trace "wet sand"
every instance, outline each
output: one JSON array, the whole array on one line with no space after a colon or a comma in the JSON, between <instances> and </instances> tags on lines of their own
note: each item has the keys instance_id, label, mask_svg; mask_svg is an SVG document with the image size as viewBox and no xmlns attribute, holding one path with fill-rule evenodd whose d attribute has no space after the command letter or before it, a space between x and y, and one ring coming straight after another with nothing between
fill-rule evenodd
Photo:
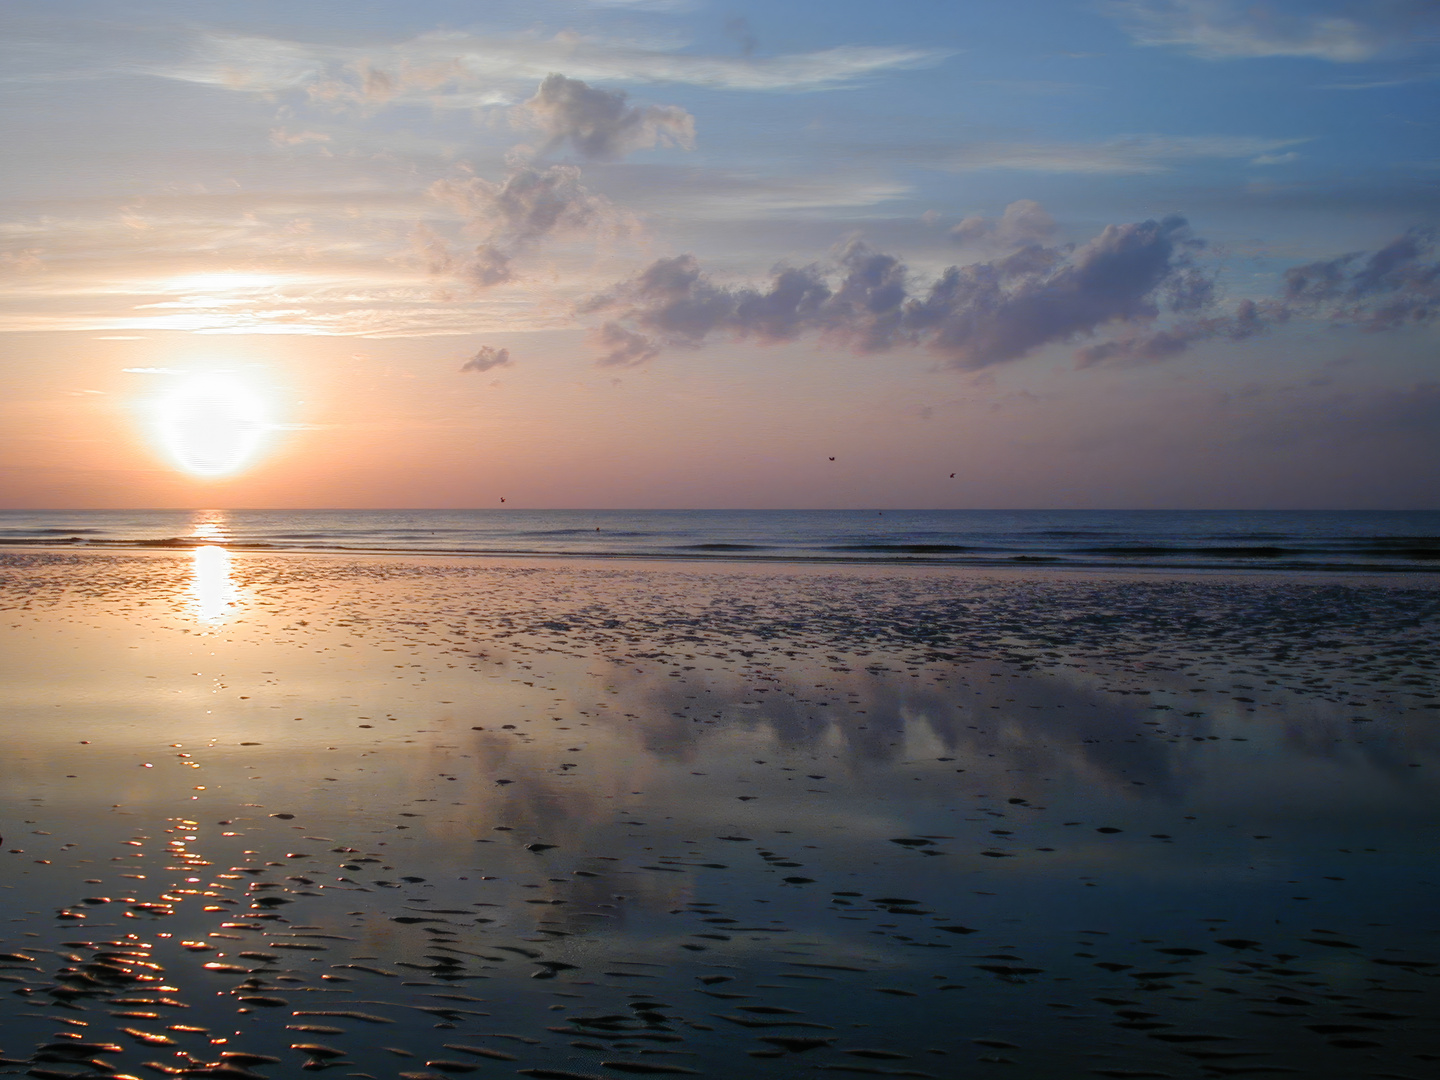
<instances>
[{"instance_id":1,"label":"wet sand","mask_svg":"<svg viewBox=\"0 0 1440 1080\"><path fill-rule=\"evenodd\" d=\"M678 1075L784 1077L813 1073L930 1077L1428 1077L1440 1060L1437 836L1440 832L1440 583L1396 578L1256 577L280 556L206 549L190 553L8 552L0 556L0 729L5 765L0 783L0 1073L42 1076L291 1076L301 1069L361 1077Z\"/></svg>"}]
</instances>

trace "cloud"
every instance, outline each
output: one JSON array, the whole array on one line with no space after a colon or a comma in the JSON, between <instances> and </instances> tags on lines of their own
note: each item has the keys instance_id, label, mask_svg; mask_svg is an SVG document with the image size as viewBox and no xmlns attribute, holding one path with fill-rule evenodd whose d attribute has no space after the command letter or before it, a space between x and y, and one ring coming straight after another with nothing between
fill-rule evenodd
<instances>
[{"instance_id":1,"label":"cloud","mask_svg":"<svg viewBox=\"0 0 1440 1080\"><path fill-rule=\"evenodd\" d=\"M1359 80L1350 80L1326 84L1321 88L1339 90L1356 90L1385 89L1412 85L1440 80L1440 70L1431 69L1379 79Z\"/></svg>"},{"instance_id":2,"label":"cloud","mask_svg":"<svg viewBox=\"0 0 1440 1080\"><path fill-rule=\"evenodd\" d=\"M951 172L1006 170L1058 173L1137 175L1164 173L1185 162L1202 159L1251 159L1308 141L1297 138L1278 139L1244 136L1170 136L1148 134L1119 137L1102 143L971 143L955 149L939 167Z\"/></svg>"},{"instance_id":3,"label":"cloud","mask_svg":"<svg viewBox=\"0 0 1440 1080\"><path fill-rule=\"evenodd\" d=\"M516 159L503 181L491 181L479 176L440 180L430 186L430 196L460 215L466 232L480 240L468 256L453 256L445 240L429 228L417 229L413 240L431 273L454 272L475 287L484 288L513 280L511 259L534 248L544 238L578 234L602 235L624 233L631 224L627 215L603 196L590 192L581 182L580 169L556 164L541 168Z\"/></svg>"},{"instance_id":4,"label":"cloud","mask_svg":"<svg viewBox=\"0 0 1440 1080\"><path fill-rule=\"evenodd\" d=\"M777 268L767 289L727 288L713 284L692 255L660 259L611 293L591 299L582 308L587 313L605 312L615 315L601 327L596 340L605 350L601 364L631 366L655 357L663 347L699 347L714 333L738 339L753 339L765 344L794 340L810 330L836 328L838 313L836 298L819 267ZM848 259L858 258L859 248Z\"/></svg>"},{"instance_id":5,"label":"cloud","mask_svg":"<svg viewBox=\"0 0 1440 1080\"><path fill-rule=\"evenodd\" d=\"M1076 353L1077 366L1081 368L1103 366L1129 366L1158 362L1181 354L1197 343L1218 338L1237 342L1268 331L1278 324L1287 321L1291 313L1284 306L1271 301L1260 303L1247 299L1237 304L1233 314L1181 320L1170 326L1154 329L1140 329L1109 340L1079 348Z\"/></svg>"},{"instance_id":6,"label":"cloud","mask_svg":"<svg viewBox=\"0 0 1440 1080\"><path fill-rule=\"evenodd\" d=\"M486 372L498 367L510 366L512 362L508 349L503 348L497 349L491 346L482 346L475 355L465 362L460 369L461 372Z\"/></svg>"},{"instance_id":7,"label":"cloud","mask_svg":"<svg viewBox=\"0 0 1440 1080\"><path fill-rule=\"evenodd\" d=\"M271 144L280 147L291 147L313 142L324 143L331 141L331 136L327 134L313 131L304 131L292 132L282 127L271 130L270 137Z\"/></svg>"},{"instance_id":8,"label":"cloud","mask_svg":"<svg viewBox=\"0 0 1440 1080\"><path fill-rule=\"evenodd\" d=\"M854 241L840 253L835 266L778 267L765 287L716 285L690 254L660 259L633 278L584 304L582 312L607 316L597 335L602 364L631 365L646 362L665 348L700 346L713 336L769 343L792 341L810 333L859 353L881 353L902 346L923 347L940 356L948 366L972 370L1021 358L1045 346L1093 334L1103 326L1146 326L1164 310L1195 311L1210 303L1210 280L1192 264L1200 247L1183 218L1172 218L1110 226L1082 247L1049 247L1033 242L994 260L949 268L925 290L912 289L909 269L897 258ZM1011 220L1041 227L1043 210L1034 205L1016 208Z\"/></svg>"},{"instance_id":9,"label":"cloud","mask_svg":"<svg viewBox=\"0 0 1440 1080\"><path fill-rule=\"evenodd\" d=\"M661 142L690 149L694 146L694 117L679 106L628 106L626 93L592 87L583 81L553 73L546 76L534 96L518 107L514 114L520 121L538 127L548 138L543 153L568 143L586 160L616 161L637 150L652 148Z\"/></svg>"},{"instance_id":10,"label":"cloud","mask_svg":"<svg viewBox=\"0 0 1440 1080\"><path fill-rule=\"evenodd\" d=\"M1193 266L1193 254L1202 245L1191 234L1184 218L1174 216L1161 220L1107 226L1099 235L1074 251L1031 244L1000 260L948 269L923 300L917 300L910 322L928 332L930 348L946 356L954 366L972 369L1019 358L1043 346L1091 334L1106 324L1143 324L1155 319L1165 298L1172 309L1203 302L1206 280Z\"/></svg>"},{"instance_id":11,"label":"cloud","mask_svg":"<svg viewBox=\"0 0 1440 1080\"><path fill-rule=\"evenodd\" d=\"M627 329L616 322L606 322L591 337L604 352L599 362L608 366L637 366L657 356L660 351L660 345L643 334Z\"/></svg>"},{"instance_id":12,"label":"cloud","mask_svg":"<svg viewBox=\"0 0 1440 1080\"><path fill-rule=\"evenodd\" d=\"M571 166L553 165L541 168L517 162L503 181L491 181L479 176L436 181L430 188L430 195L461 213L490 237L517 243L528 243L557 232L581 228L606 215L612 205L604 197L591 193L582 185L580 169Z\"/></svg>"},{"instance_id":13,"label":"cloud","mask_svg":"<svg viewBox=\"0 0 1440 1080\"><path fill-rule=\"evenodd\" d=\"M517 92L559 70L585 82L693 85L715 90L773 92L815 92L853 86L883 72L935 65L952 54L949 50L878 46L841 46L824 50L767 57L711 55L679 51L679 45L638 44L567 32L548 37L532 34L487 36L448 31L427 33L402 42L370 48L320 45L260 36L207 32L197 36L192 54L181 63L143 69L150 75L256 93L305 92L317 101L371 106L391 103L467 109L515 103Z\"/></svg>"},{"instance_id":14,"label":"cloud","mask_svg":"<svg viewBox=\"0 0 1440 1080\"><path fill-rule=\"evenodd\" d=\"M870 217L875 206L910 195L914 188L904 181L876 174L859 162L838 173L780 175L649 161L643 164L611 166L606 169L607 182L627 193L628 200L645 208L647 218L666 216L682 219L685 223L738 221L759 218L799 218Z\"/></svg>"},{"instance_id":15,"label":"cloud","mask_svg":"<svg viewBox=\"0 0 1440 1080\"><path fill-rule=\"evenodd\" d=\"M637 275L580 305L580 313L602 315L606 320L593 335L605 365L631 366L647 362L668 348L699 348L714 338L770 344L811 336L861 355L905 347L926 349L954 369L975 370L1023 358L1045 347L1105 335L1103 340L1082 343L1075 353L1078 367L1121 366L1163 361L1207 340L1243 341L1300 318L1319 318L1333 325L1378 332L1440 321L1440 240L1433 228L1414 228L1373 253L1354 253L1290 268L1283 274L1283 291L1273 298L1240 300L1228 311L1220 309L1214 277L1197 259L1204 246L1181 216L1108 226L1084 245L1047 246L1039 240L1054 227L1049 215L1036 203L1020 200L997 221L966 219L960 239L989 241L1011 229L1010 247L992 259L949 267L927 286L916 287L904 262L857 241L842 250L832 265L779 266L764 287L715 284L691 254L659 259Z\"/></svg>"},{"instance_id":16,"label":"cloud","mask_svg":"<svg viewBox=\"0 0 1440 1080\"><path fill-rule=\"evenodd\" d=\"M1003 247L1011 247L1044 242L1052 237L1056 229L1054 218L1039 203L1032 200L1018 200L1008 205L999 219L992 220L979 216L969 216L950 230L951 237L961 244L983 243Z\"/></svg>"},{"instance_id":17,"label":"cloud","mask_svg":"<svg viewBox=\"0 0 1440 1080\"><path fill-rule=\"evenodd\" d=\"M1392 0L1387 4L1327 0L1287 3L1276 0L1113 0L1103 6L1137 45L1180 48L1201 59L1218 60L1276 57L1300 57L1340 63L1355 63L1369 60L1384 52L1422 38L1425 25L1433 31L1440 17L1428 0Z\"/></svg>"},{"instance_id":18,"label":"cloud","mask_svg":"<svg viewBox=\"0 0 1440 1080\"><path fill-rule=\"evenodd\" d=\"M1294 309L1323 312L1332 322L1352 324L1373 331L1440 320L1440 256L1435 229L1416 226L1373 253L1350 253L1328 261L1319 261L1291 268L1284 273L1284 303Z\"/></svg>"},{"instance_id":19,"label":"cloud","mask_svg":"<svg viewBox=\"0 0 1440 1080\"><path fill-rule=\"evenodd\" d=\"M1076 356L1081 367L1151 362L1177 355L1196 343L1217 338L1240 341L1301 317L1321 318L1334 326L1353 326L1373 333L1440 321L1440 250L1435 229L1416 226L1373 253L1359 252L1292 267L1282 273L1283 289L1279 298L1241 301L1232 314L1183 319L1169 327L1132 334L1080 349ZM1191 310L1210 306L1202 303Z\"/></svg>"}]
</instances>

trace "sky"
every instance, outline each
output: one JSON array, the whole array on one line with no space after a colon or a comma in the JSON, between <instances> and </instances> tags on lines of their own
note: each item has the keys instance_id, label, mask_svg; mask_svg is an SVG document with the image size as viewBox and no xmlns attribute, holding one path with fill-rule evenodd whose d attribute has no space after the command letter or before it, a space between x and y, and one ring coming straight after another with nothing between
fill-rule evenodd
<instances>
[{"instance_id":1,"label":"sky","mask_svg":"<svg viewBox=\"0 0 1440 1080\"><path fill-rule=\"evenodd\" d=\"M0 507L491 507L522 507L1433 508L1440 503L1440 8L1433 0L787 0L786 4L682 0L7 0L0 12Z\"/></svg>"}]
</instances>

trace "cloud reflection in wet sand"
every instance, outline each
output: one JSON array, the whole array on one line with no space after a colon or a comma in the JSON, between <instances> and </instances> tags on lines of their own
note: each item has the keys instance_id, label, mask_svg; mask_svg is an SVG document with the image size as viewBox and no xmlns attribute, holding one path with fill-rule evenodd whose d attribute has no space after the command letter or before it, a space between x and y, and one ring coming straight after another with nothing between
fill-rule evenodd
<instances>
[{"instance_id":1,"label":"cloud reflection in wet sand","mask_svg":"<svg viewBox=\"0 0 1440 1080\"><path fill-rule=\"evenodd\" d=\"M16 910L71 912L84 920L25 916L0 942L25 1015L4 1022L7 1050L53 1044L54 1026L84 1007L85 1040L133 1044L124 1027L174 1040L174 1067L209 1076L222 1049L301 1060L291 1043L328 1042L372 1074L404 1049L406 1070L465 1056L464 1045L512 1054L515 1067L592 1074L617 1060L778 1079L803 1066L880 1067L944 1077L980 1058L1011 1058L1035 1078L1151 1071L1192 1075L1197 1047L1333 1077L1336 1055L1368 1054L1402 1074L1434 1041L1401 1017L1430 1002L1423 870L1438 793L1428 775L1439 762L1422 647L1401 675L1337 648L1274 659L1274 645L1305 632L1296 594L1195 589L1192 598L1262 610L1244 632L1271 649L1262 661L1216 660L1215 637L1183 634L1024 652L1013 637L986 660L984 633L1013 595L962 579L794 578L763 572L704 581L660 568L577 576L557 569L427 566L228 555L222 587L246 594L246 614L194 633L193 555L6 557L9 658L0 675L15 705L2 730L16 767L2 786ZM1350 595L1373 657L1411 646L1427 598L1387 589ZM115 1005L119 977L86 959L128 941L163 978L173 1005ZM1024 584L1033 635L1055 642L1064 619L1104 625L1103 589L1078 608L1073 587ZM949 591L993 617L926 625ZM81 653L86 689L45 701ZM909 588L917 598L893 623L875 600ZM793 619L788 635L774 632L763 594ZM794 615L823 591L808 626Z\"/></svg>"}]
</instances>

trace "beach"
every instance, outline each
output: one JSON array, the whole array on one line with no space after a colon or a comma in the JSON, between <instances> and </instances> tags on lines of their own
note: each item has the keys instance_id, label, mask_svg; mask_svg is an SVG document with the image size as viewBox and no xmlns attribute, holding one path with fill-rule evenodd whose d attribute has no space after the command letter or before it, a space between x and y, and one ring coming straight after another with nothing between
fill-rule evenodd
<instances>
[{"instance_id":1,"label":"beach","mask_svg":"<svg viewBox=\"0 0 1440 1080\"><path fill-rule=\"evenodd\" d=\"M266 553L211 546L175 551L8 550L0 554L3 927L0 1073L39 1075L287 1076L300 1067L357 1077L682 1075L784 1077L813 1072L890 1076L1199 1077L1293 1072L1309 1077L1425 1077L1439 1060L1436 845L1440 835L1440 583L1432 575L1286 574Z\"/></svg>"}]
</instances>

